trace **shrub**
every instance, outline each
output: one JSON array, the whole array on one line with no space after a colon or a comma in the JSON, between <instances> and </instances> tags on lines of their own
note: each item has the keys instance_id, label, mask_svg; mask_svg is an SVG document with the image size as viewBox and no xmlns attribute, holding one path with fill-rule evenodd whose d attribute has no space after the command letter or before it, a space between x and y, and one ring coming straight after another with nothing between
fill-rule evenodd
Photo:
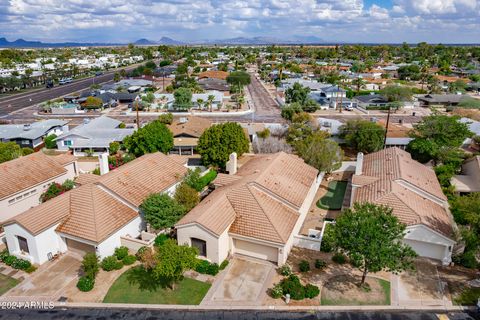
<instances>
[{"instance_id":1,"label":"shrub","mask_svg":"<svg viewBox=\"0 0 480 320\"><path fill-rule=\"evenodd\" d=\"M58 137L54 134L51 134L47 136L44 141L46 149L53 149L57 147L55 139Z\"/></svg>"},{"instance_id":2,"label":"shrub","mask_svg":"<svg viewBox=\"0 0 480 320\"><path fill-rule=\"evenodd\" d=\"M219 270L219 268L218 264L214 263L211 263L205 260L198 259L197 264L196 268L195 266L195 271L202 274L214 275L218 274Z\"/></svg>"},{"instance_id":3,"label":"shrub","mask_svg":"<svg viewBox=\"0 0 480 320\"><path fill-rule=\"evenodd\" d=\"M318 296L320 292L319 288L316 286L311 284L307 284L305 287L305 297L310 299L314 298Z\"/></svg>"},{"instance_id":4,"label":"shrub","mask_svg":"<svg viewBox=\"0 0 480 320\"><path fill-rule=\"evenodd\" d=\"M284 294L289 294L291 299L297 300L301 300L305 298L305 290L304 286L300 283L298 276L292 274L287 278L283 279L281 282L282 289Z\"/></svg>"},{"instance_id":5,"label":"shrub","mask_svg":"<svg viewBox=\"0 0 480 320\"><path fill-rule=\"evenodd\" d=\"M279 284L275 284L273 288L270 289L270 296L275 299L278 299L282 297L283 295L283 289L281 283L277 283Z\"/></svg>"},{"instance_id":6,"label":"shrub","mask_svg":"<svg viewBox=\"0 0 480 320\"><path fill-rule=\"evenodd\" d=\"M114 254L118 260L122 260L123 259L127 256L128 256L128 248L126 246L122 246L115 249Z\"/></svg>"},{"instance_id":7,"label":"shrub","mask_svg":"<svg viewBox=\"0 0 480 320\"><path fill-rule=\"evenodd\" d=\"M122 260L123 264L125 265L129 265L133 264L136 260L136 256L134 255L129 255L125 256Z\"/></svg>"},{"instance_id":8,"label":"shrub","mask_svg":"<svg viewBox=\"0 0 480 320\"><path fill-rule=\"evenodd\" d=\"M200 182L203 187L202 188L209 185L217 176L217 171L210 169L209 172L204 175L200 178Z\"/></svg>"},{"instance_id":9,"label":"shrub","mask_svg":"<svg viewBox=\"0 0 480 320\"><path fill-rule=\"evenodd\" d=\"M315 262L315 268L318 269L324 269L326 266L327 265L326 262L320 259L316 259Z\"/></svg>"},{"instance_id":10,"label":"shrub","mask_svg":"<svg viewBox=\"0 0 480 320\"><path fill-rule=\"evenodd\" d=\"M6 265L11 266L15 263L16 263L16 260L19 260L14 256L8 255L10 256L5 257L3 261Z\"/></svg>"},{"instance_id":11,"label":"shrub","mask_svg":"<svg viewBox=\"0 0 480 320\"><path fill-rule=\"evenodd\" d=\"M33 266L35 265L30 265L30 267L24 270L24 271L28 273L32 273L32 272L36 271L37 267Z\"/></svg>"},{"instance_id":12,"label":"shrub","mask_svg":"<svg viewBox=\"0 0 480 320\"><path fill-rule=\"evenodd\" d=\"M165 234L161 234L157 235L157 236L154 241L154 245L156 246L160 246L164 244L164 243L168 238L169 237Z\"/></svg>"},{"instance_id":13,"label":"shrub","mask_svg":"<svg viewBox=\"0 0 480 320\"><path fill-rule=\"evenodd\" d=\"M476 258L475 250L471 250L463 253L459 258L459 259L458 263L463 266L467 268L475 269L479 265Z\"/></svg>"},{"instance_id":14,"label":"shrub","mask_svg":"<svg viewBox=\"0 0 480 320\"><path fill-rule=\"evenodd\" d=\"M5 258L9 256L10 255L7 249L6 249L0 252L0 262L3 262Z\"/></svg>"},{"instance_id":15,"label":"shrub","mask_svg":"<svg viewBox=\"0 0 480 320\"><path fill-rule=\"evenodd\" d=\"M94 285L94 280L88 277L84 276L80 278L77 283L77 287L80 291L85 292L91 291L93 289Z\"/></svg>"},{"instance_id":16,"label":"shrub","mask_svg":"<svg viewBox=\"0 0 480 320\"><path fill-rule=\"evenodd\" d=\"M299 264L299 268L301 272L306 272L310 271L310 265L308 261L304 260L302 260Z\"/></svg>"},{"instance_id":17,"label":"shrub","mask_svg":"<svg viewBox=\"0 0 480 320\"><path fill-rule=\"evenodd\" d=\"M31 154L35 152L32 148L25 147L21 149L22 155L25 156Z\"/></svg>"},{"instance_id":18,"label":"shrub","mask_svg":"<svg viewBox=\"0 0 480 320\"><path fill-rule=\"evenodd\" d=\"M122 262L117 260L116 256L108 256L103 259L101 263L101 266L103 270L109 272L107 271L117 270L121 269L123 265Z\"/></svg>"},{"instance_id":19,"label":"shrub","mask_svg":"<svg viewBox=\"0 0 480 320\"><path fill-rule=\"evenodd\" d=\"M31 265L30 261L22 259L18 259L14 261L11 266L15 269L26 270L30 268L31 266Z\"/></svg>"},{"instance_id":20,"label":"shrub","mask_svg":"<svg viewBox=\"0 0 480 320\"><path fill-rule=\"evenodd\" d=\"M229 262L228 260L225 260L220 264L219 269L219 270L223 270L228 266Z\"/></svg>"},{"instance_id":21,"label":"shrub","mask_svg":"<svg viewBox=\"0 0 480 320\"><path fill-rule=\"evenodd\" d=\"M287 264L282 265L279 269L279 273L282 275L287 277L291 275L292 273L292 271L289 265Z\"/></svg>"},{"instance_id":22,"label":"shrub","mask_svg":"<svg viewBox=\"0 0 480 320\"><path fill-rule=\"evenodd\" d=\"M145 246L141 246L143 247L140 247L135 255L137 260L141 260L143 254L148 250L149 250L149 247Z\"/></svg>"},{"instance_id":23,"label":"shrub","mask_svg":"<svg viewBox=\"0 0 480 320\"><path fill-rule=\"evenodd\" d=\"M329 227L328 223L325 227L326 229L325 228L324 234L322 238L320 250L327 253L332 252L334 247L333 238L332 231L333 233L333 228Z\"/></svg>"},{"instance_id":24,"label":"shrub","mask_svg":"<svg viewBox=\"0 0 480 320\"><path fill-rule=\"evenodd\" d=\"M345 255L344 255L341 253L335 253L332 258L332 262L333 260L335 263L342 264L346 263L346 259Z\"/></svg>"},{"instance_id":25,"label":"shrub","mask_svg":"<svg viewBox=\"0 0 480 320\"><path fill-rule=\"evenodd\" d=\"M82 268L85 275L87 277L93 280L96 276L99 270L99 257L94 253L88 253L83 257L82 264Z\"/></svg>"}]
</instances>

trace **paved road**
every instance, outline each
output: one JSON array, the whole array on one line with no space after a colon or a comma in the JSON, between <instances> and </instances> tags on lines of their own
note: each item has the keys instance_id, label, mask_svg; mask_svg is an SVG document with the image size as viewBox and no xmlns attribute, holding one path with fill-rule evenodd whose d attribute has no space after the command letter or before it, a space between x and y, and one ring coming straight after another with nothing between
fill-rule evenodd
<instances>
[{"instance_id":1,"label":"paved road","mask_svg":"<svg viewBox=\"0 0 480 320\"><path fill-rule=\"evenodd\" d=\"M37 89L33 91L7 96L0 98L0 118L6 118L10 113L48 100L57 98L61 96L70 94L75 92L79 92L89 88L93 84L103 84L112 81L116 71L109 71L102 75L78 80L76 80L72 83L48 89L47 88ZM134 65L124 68L127 72L134 69L137 65Z\"/></svg>"},{"instance_id":2,"label":"paved road","mask_svg":"<svg viewBox=\"0 0 480 320\"><path fill-rule=\"evenodd\" d=\"M242 319L249 320L266 320L289 319L314 320L341 319L356 320L375 320L379 319L392 320L438 320L439 318L436 313L419 311L403 312L298 312L272 311L251 311L247 310L237 311L227 311L216 310L212 311L162 310L142 310L108 309L55 309L47 311L35 310L0 310L0 319L5 320L30 320L55 319L59 320L66 319L74 320L81 319L95 319L99 320L114 319L157 320L231 320ZM447 319L456 320L470 320L474 318L465 313L449 313Z\"/></svg>"}]
</instances>

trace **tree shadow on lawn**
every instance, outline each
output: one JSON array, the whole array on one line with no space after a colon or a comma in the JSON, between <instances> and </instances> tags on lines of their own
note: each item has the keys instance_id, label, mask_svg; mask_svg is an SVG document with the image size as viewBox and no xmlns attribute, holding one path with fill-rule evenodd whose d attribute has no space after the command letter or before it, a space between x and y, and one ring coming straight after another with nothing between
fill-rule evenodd
<instances>
[{"instance_id":1,"label":"tree shadow on lawn","mask_svg":"<svg viewBox=\"0 0 480 320\"><path fill-rule=\"evenodd\" d=\"M140 290L154 292L161 288L169 288L170 282L163 278L158 279L153 276L153 271L147 269L142 266L138 266L131 269L127 271L127 278L128 282L132 285L136 284Z\"/></svg>"}]
</instances>

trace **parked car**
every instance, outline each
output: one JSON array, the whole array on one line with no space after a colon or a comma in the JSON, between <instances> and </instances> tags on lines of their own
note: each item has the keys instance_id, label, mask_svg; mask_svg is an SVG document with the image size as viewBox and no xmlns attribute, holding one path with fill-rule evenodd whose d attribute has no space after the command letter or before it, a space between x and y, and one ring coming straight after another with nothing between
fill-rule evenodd
<instances>
[{"instance_id":1,"label":"parked car","mask_svg":"<svg viewBox=\"0 0 480 320\"><path fill-rule=\"evenodd\" d=\"M95 76L100 76L104 74L102 71L99 71L95 73Z\"/></svg>"}]
</instances>

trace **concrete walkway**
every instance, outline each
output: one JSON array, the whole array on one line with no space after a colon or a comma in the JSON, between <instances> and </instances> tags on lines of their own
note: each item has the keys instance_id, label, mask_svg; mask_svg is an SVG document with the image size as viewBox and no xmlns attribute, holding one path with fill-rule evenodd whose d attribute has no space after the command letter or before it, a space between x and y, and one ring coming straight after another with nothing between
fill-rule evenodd
<instances>
[{"instance_id":1,"label":"concrete walkway","mask_svg":"<svg viewBox=\"0 0 480 320\"><path fill-rule=\"evenodd\" d=\"M241 256L233 258L228 267L217 277L209 291L201 303L202 306L250 306L261 305L267 290L275 271L274 265L271 263Z\"/></svg>"}]
</instances>

